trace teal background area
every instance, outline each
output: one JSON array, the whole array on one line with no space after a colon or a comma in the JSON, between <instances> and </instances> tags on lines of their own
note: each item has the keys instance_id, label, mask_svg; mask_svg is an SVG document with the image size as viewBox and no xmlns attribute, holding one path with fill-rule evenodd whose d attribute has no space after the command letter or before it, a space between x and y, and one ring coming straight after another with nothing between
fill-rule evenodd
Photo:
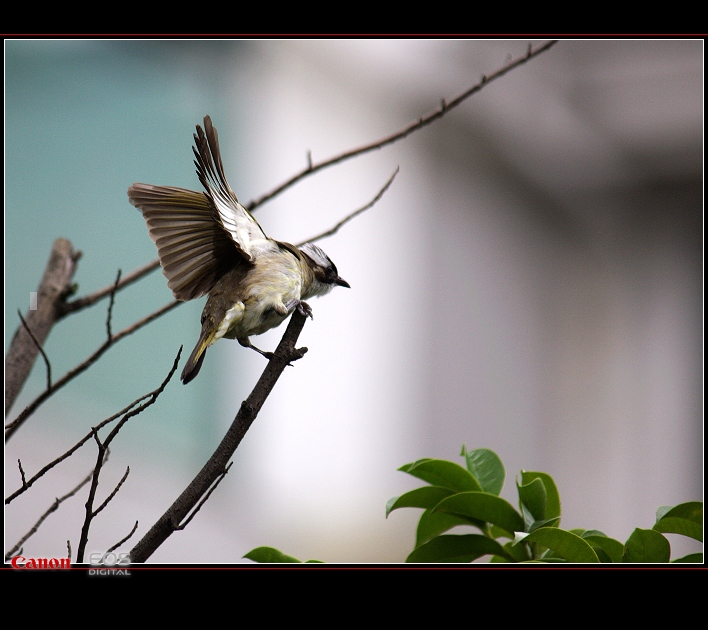
<instances>
[{"instance_id":1,"label":"teal background area","mask_svg":"<svg viewBox=\"0 0 708 630\"><path fill-rule=\"evenodd\" d=\"M83 254L74 278L81 296L113 283L119 268L124 275L156 258L156 252L140 213L128 203L126 190L135 181L201 188L193 167L191 148L193 127L208 113L228 132L226 111L238 107L238 102L227 102L221 89L231 63L239 62L240 42L194 42L46 41L6 41L5 164L5 350L19 322L18 309L25 313L29 307L29 293L36 290L55 238L64 236ZM58 413L63 424L77 421L77 429L85 431L85 418L72 417L71 408L93 409L96 423L159 385L167 373L181 344L185 345L180 367L196 339L203 299L177 308L114 346L95 365L43 405L32 422L51 422ZM169 387L172 391L130 428L141 435L129 443L153 452L166 439L185 441L197 461L204 458L211 428L186 420L200 411L210 412L212 399L209 387L189 392L177 381L178 372ZM107 299L63 321L51 333L45 346L55 381L105 342ZM117 294L111 323L114 334L174 299L159 269L142 281ZM46 385L44 362L38 361L11 413L12 418ZM202 377L208 380L216 362L206 363ZM233 180L238 182L238 165L233 165Z\"/></svg>"}]
</instances>

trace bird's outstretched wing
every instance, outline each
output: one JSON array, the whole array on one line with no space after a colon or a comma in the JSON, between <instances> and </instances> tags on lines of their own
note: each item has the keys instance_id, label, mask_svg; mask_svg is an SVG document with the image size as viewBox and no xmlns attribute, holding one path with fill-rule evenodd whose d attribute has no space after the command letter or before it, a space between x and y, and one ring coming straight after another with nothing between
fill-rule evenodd
<instances>
[{"instance_id":1,"label":"bird's outstretched wing","mask_svg":"<svg viewBox=\"0 0 708 630\"><path fill-rule=\"evenodd\" d=\"M273 250L274 244L267 237L258 223L248 211L242 206L229 186L224 173L220 152L217 131L213 126L209 116L204 117L204 130L197 124L197 134L194 134L195 146L193 150L196 158L195 164L199 178L218 215L218 220L247 260L253 262L262 250Z\"/></svg>"},{"instance_id":2,"label":"bird's outstretched wing","mask_svg":"<svg viewBox=\"0 0 708 630\"><path fill-rule=\"evenodd\" d=\"M236 265L245 262L243 256L234 245L233 241L217 219L211 202L204 193L178 188L135 183L128 190L130 203L140 209L146 221L150 237L157 246L160 263L175 298L185 301L201 297L210 291L221 276Z\"/></svg>"},{"instance_id":3,"label":"bird's outstretched wing","mask_svg":"<svg viewBox=\"0 0 708 630\"><path fill-rule=\"evenodd\" d=\"M267 237L257 222L239 202L227 183L223 169L216 130L207 115L204 120L205 131L198 125L194 136L197 173L206 192L196 192L186 189L135 183L128 190L130 203L140 209L146 221L150 237L157 245L160 262L169 287L177 299L187 301L208 294L221 276L236 265L252 263L261 252L278 246Z\"/></svg>"}]
</instances>

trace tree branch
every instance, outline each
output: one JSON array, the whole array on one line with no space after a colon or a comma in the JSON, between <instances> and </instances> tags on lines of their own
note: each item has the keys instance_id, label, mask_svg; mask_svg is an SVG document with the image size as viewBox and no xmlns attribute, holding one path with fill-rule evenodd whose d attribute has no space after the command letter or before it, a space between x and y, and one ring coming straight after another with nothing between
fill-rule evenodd
<instances>
[{"instance_id":1,"label":"tree branch","mask_svg":"<svg viewBox=\"0 0 708 630\"><path fill-rule=\"evenodd\" d=\"M99 430L103 427L129 411L143 400L150 397L153 393L149 393L139 398L119 412L104 420L94 428L67 451L45 466L28 481L26 481L24 471L22 468L20 460L18 460L22 483L21 487L5 499L5 505L7 505L30 488L36 481L54 467L69 457L84 444L93 437L94 431Z\"/></svg>"},{"instance_id":2,"label":"tree branch","mask_svg":"<svg viewBox=\"0 0 708 630\"><path fill-rule=\"evenodd\" d=\"M47 378L47 389L51 388L51 364L48 358L41 345L32 332L27 323L22 315L21 311L18 308L18 315L20 319L23 326L32 339L36 346L38 351L42 356L45 363Z\"/></svg>"},{"instance_id":3,"label":"tree branch","mask_svg":"<svg viewBox=\"0 0 708 630\"><path fill-rule=\"evenodd\" d=\"M175 531L179 531L184 530L216 489L228 472L234 462L229 462L229 463L206 493L201 499L189 516L179 525L175 527Z\"/></svg>"},{"instance_id":4,"label":"tree branch","mask_svg":"<svg viewBox=\"0 0 708 630\"><path fill-rule=\"evenodd\" d=\"M92 434L98 446L97 460L91 478L91 485L88 498L85 507L85 517L81 532L77 553L77 562L82 562L87 544L90 527L94 517L103 510L114 497L126 479L130 471L129 466L118 484L103 503L97 509L93 508L99 481L99 477L107 455L110 444L128 420L139 414L145 409L153 404L164 390L178 366L182 349L181 347L167 376L159 387L150 394L150 399L142 405L127 412L102 442L98 436L98 428L92 429Z\"/></svg>"},{"instance_id":5,"label":"tree branch","mask_svg":"<svg viewBox=\"0 0 708 630\"><path fill-rule=\"evenodd\" d=\"M226 474L228 462L258 414L263 404L283 371L288 364L304 356L308 348L295 349L295 344L307 318L296 310L292 316L285 332L274 354L248 398L243 402L237 415L223 439L211 457L189 485L130 552L131 563L144 563L154 552L173 532L178 530L191 511L219 478Z\"/></svg>"},{"instance_id":6,"label":"tree branch","mask_svg":"<svg viewBox=\"0 0 708 630\"><path fill-rule=\"evenodd\" d=\"M5 370L5 414L9 412L30 373L40 348L44 343L54 324L59 318L62 302L73 292L72 279L81 253L73 250L72 244L66 239L58 238L54 242L44 274L37 291L37 310L29 310L25 318L27 329L21 324L16 331L6 355Z\"/></svg>"},{"instance_id":7,"label":"tree branch","mask_svg":"<svg viewBox=\"0 0 708 630\"><path fill-rule=\"evenodd\" d=\"M36 533L44 521L51 513L55 512L64 501L73 496L87 483L90 481L92 475L90 473L86 478L81 481L77 486L68 493L60 498L56 498L51 507L46 511L29 531L28 533L24 535L12 549L6 553L5 558L6 561L19 552L22 546L30 537ZM69 550L69 557L71 554Z\"/></svg>"},{"instance_id":8,"label":"tree branch","mask_svg":"<svg viewBox=\"0 0 708 630\"><path fill-rule=\"evenodd\" d=\"M107 548L106 554L112 552L118 548L130 538L131 538L137 529L138 525L137 519L135 523L128 535L123 538L108 549Z\"/></svg>"},{"instance_id":9,"label":"tree branch","mask_svg":"<svg viewBox=\"0 0 708 630\"><path fill-rule=\"evenodd\" d=\"M364 206L356 210L345 217L332 228L316 236L297 245L299 247L308 242L313 243L323 238L325 238L334 234L345 224L349 221L370 208L378 202L392 183L399 171L399 167L397 167L395 171L384 186L370 202Z\"/></svg>"},{"instance_id":10,"label":"tree branch","mask_svg":"<svg viewBox=\"0 0 708 630\"><path fill-rule=\"evenodd\" d=\"M13 421L6 425L5 439L7 441L29 416L54 393L74 378L83 372L99 359L102 354L123 338L149 323L183 302L173 301L109 338L90 356L83 362L71 370L40 395Z\"/></svg>"},{"instance_id":11,"label":"tree branch","mask_svg":"<svg viewBox=\"0 0 708 630\"><path fill-rule=\"evenodd\" d=\"M252 211L282 192L302 179L330 166L383 147L401 140L419 129L436 121L469 97L482 89L488 84L523 64L552 47L558 41L550 41L534 50L530 44L527 53L519 58L513 59L500 69L488 75L483 75L481 81L453 99L449 101L442 99L440 107L431 113L422 117L393 134L371 143L345 152L313 165L310 153L308 151L308 164L304 169L271 191L252 201L246 206L248 210Z\"/></svg>"},{"instance_id":12,"label":"tree branch","mask_svg":"<svg viewBox=\"0 0 708 630\"><path fill-rule=\"evenodd\" d=\"M92 305L104 298L118 291L135 282L152 271L160 267L159 260L157 259L137 269L124 277L117 283L112 284L84 297L68 302L63 303L60 308L59 318L62 318L70 314Z\"/></svg>"}]
</instances>

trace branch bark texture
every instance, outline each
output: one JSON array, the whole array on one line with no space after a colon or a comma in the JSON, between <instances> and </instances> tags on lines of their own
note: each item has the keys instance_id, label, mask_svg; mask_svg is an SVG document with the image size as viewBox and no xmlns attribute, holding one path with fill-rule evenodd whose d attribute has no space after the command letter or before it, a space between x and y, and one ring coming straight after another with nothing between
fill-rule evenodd
<instances>
[{"instance_id":1,"label":"branch bark texture","mask_svg":"<svg viewBox=\"0 0 708 630\"><path fill-rule=\"evenodd\" d=\"M26 313L25 320L35 339L34 341L23 325L19 326L13 338L6 357L5 370L5 411L6 415L11 408L28 377L38 354L54 324L61 316L61 308L66 298L72 291L72 281L81 253L74 250L70 241L59 237L54 243L43 277L37 291L37 308Z\"/></svg>"}]
</instances>

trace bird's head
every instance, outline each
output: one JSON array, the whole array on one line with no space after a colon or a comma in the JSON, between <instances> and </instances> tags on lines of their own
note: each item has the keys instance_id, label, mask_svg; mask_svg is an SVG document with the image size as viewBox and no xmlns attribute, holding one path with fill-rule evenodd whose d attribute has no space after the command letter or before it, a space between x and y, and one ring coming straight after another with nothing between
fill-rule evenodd
<instances>
[{"instance_id":1,"label":"bird's head","mask_svg":"<svg viewBox=\"0 0 708 630\"><path fill-rule=\"evenodd\" d=\"M313 274L313 280L303 293L302 299L307 299L314 296L320 296L326 294L336 285L350 288L349 283L339 276L335 265L322 249L312 243L306 243L298 249L304 256L304 260L311 270Z\"/></svg>"}]
</instances>

